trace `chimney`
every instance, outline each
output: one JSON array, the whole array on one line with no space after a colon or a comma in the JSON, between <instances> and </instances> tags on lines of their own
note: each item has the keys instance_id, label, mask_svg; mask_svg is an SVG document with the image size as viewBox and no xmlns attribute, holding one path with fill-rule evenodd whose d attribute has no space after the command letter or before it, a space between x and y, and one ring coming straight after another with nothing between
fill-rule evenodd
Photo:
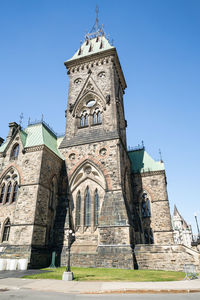
<instances>
[{"instance_id":1,"label":"chimney","mask_svg":"<svg viewBox=\"0 0 200 300\"><path fill-rule=\"evenodd\" d=\"M8 139L9 141L14 134L19 126L16 122L13 122L9 123L9 129L10 127L9 132L7 137L7 141Z\"/></svg>"}]
</instances>

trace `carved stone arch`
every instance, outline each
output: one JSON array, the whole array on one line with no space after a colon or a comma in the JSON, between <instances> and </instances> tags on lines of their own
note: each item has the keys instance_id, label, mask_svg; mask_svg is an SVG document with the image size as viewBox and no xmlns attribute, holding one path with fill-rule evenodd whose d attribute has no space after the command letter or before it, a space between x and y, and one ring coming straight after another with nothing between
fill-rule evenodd
<instances>
[{"instance_id":1,"label":"carved stone arch","mask_svg":"<svg viewBox=\"0 0 200 300\"><path fill-rule=\"evenodd\" d=\"M79 185L87 179L89 179L94 182L101 186L104 190L107 189L107 183L104 174L100 168L95 163L88 159L84 161L78 166L70 177L69 182L70 191L72 192Z\"/></svg>"},{"instance_id":2,"label":"carved stone arch","mask_svg":"<svg viewBox=\"0 0 200 300\"><path fill-rule=\"evenodd\" d=\"M13 166L9 166L3 173L0 177L0 186L2 182L5 179L8 174L9 174L12 176L10 177L14 179L15 174L16 175L18 179L18 184L19 186L22 182L20 174L20 172L17 167Z\"/></svg>"},{"instance_id":3,"label":"carved stone arch","mask_svg":"<svg viewBox=\"0 0 200 300\"><path fill-rule=\"evenodd\" d=\"M88 92L81 97L77 103L74 108L73 116L77 116L76 117L80 116L81 111L85 110L84 109L89 111L89 110L93 111L95 107L99 106L100 110L102 111L106 109L106 103L105 99L95 92L88 91ZM92 100L93 98L96 102L92 108L88 109L87 104L91 99Z\"/></svg>"}]
</instances>

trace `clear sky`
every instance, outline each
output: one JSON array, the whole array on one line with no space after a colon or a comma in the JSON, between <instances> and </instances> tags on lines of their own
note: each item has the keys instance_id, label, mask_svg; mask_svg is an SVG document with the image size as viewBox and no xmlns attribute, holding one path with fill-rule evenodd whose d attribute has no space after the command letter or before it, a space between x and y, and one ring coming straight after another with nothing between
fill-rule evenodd
<instances>
[{"instance_id":1,"label":"clear sky","mask_svg":"<svg viewBox=\"0 0 200 300\"><path fill-rule=\"evenodd\" d=\"M79 47L84 38L85 33L92 28L95 21L95 6L99 4L99 19L104 25L105 32L114 40L128 86L124 97L126 117L128 124L127 133L128 145L133 146L137 145L144 141L146 149L154 159L159 159L158 149L161 149L166 168L170 206L172 212L174 203L186 221L192 225L195 234L196 226L194 220L194 212L198 212L198 218L200 224L200 196L197 188L200 186L200 85L200 0L194 0L96 0L78 0L74 1L66 0L0 0L0 136L6 138L8 131L8 123L14 121L19 122L19 116L23 111L24 117L22 125L26 128L29 116L33 120L40 119L43 113L45 121L58 133L64 133L65 123L64 112L66 108L68 88L68 81L66 71L63 62L71 57Z\"/></svg>"}]
</instances>

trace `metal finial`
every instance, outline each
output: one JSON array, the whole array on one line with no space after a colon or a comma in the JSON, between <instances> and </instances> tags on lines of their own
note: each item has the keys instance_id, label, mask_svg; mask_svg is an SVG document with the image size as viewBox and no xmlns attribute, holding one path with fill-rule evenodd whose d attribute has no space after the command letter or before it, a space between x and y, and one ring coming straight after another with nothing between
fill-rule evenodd
<instances>
[{"instance_id":1,"label":"metal finial","mask_svg":"<svg viewBox=\"0 0 200 300\"><path fill-rule=\"evenodd\" d=\"M141 141L142 145L143 150L145 148L144 145L144 141L143 140Z\"/></svg>"},{"instance_id":2,"label":"metal finial","mask_svg":"<svg viewBox=\"0 0 200 300\"><path fill-rule=\"evenodd\" d=\"M97 4L96 7L96 30L98 34L99 25L98 22L99 21L98 18L99 9Z\"/></svg>"},{"instance_id":3,"label":"metal finial","mask_svg":"<svg viewBox=\"0 0 200 300\"><path fill-rule=\"evenodd\" d=\"M30 117L29 116L28 123L29 126L31 121Z\"/></svg>"},{"instance_id":4,"label":"metal finial","mask_svg":"<svg viewBox=\"0 0 200 300\"><path fill-rule=\"evenodd\" d=\"M44 115L42 114L41 119L42 123L44 119Z\"/></svg>"},{"instance_id":5,"label":"metal finial","mask_svg":"<svg viewBox=\"0 0 200 300\"><path fill-rule=\"evenodd\" d=\"M160 161L163 162L161 150L159 148L159 151Z\"/></svg>"},{"instance_id":6,"label":"metal finial","mask_svg":"<svg viewBox=\"0 0 200 300\"><path fill-rule=\"evenodd\" d=\"M24 117L22 112L19 117L20 118L19 121L20 127L22 125L22 121Z\"/></svg>"}]
</instances>

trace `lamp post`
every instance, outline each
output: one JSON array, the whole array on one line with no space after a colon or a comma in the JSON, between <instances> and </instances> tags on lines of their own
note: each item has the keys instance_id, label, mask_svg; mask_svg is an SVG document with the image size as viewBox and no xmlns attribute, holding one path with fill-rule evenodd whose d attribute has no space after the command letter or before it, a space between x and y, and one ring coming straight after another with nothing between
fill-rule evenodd
<instances>
[{"instance_id":1,"label":"lamp post","mask_svg":"<svg viewBox=\"0 0 200 300\"><path fill-rule=\"evenodd\" d=\"M68 258L67 263L66 271L63 273L62 280L69 281L73 280L73 272L71 272L70 259L70 253L71 247L73 243L75 240L75 234L72 229L68 229L66 233L67 234L68 244L67 250L68 254Z\"/></svg>"},{"instance_id":2,"label":"lamp post","mask_svg":"<svg viewBox=\"0 0 200 300\"><path fill-rule=\"evenodd\" d=\"M200 240L200 232L197 218L197 213L194 214L197 228L198 236L198 240Z\"/></svg>"}]
</instances>

